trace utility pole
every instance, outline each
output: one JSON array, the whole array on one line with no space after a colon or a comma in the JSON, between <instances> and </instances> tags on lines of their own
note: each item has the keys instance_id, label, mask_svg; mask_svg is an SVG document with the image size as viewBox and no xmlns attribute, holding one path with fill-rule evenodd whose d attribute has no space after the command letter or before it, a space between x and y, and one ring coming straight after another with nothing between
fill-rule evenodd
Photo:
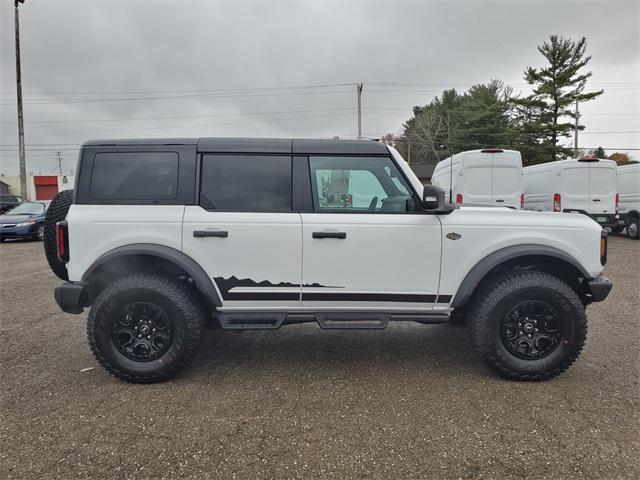
<instances>
[{"instance_id":1,"label":"utility pole","mask_svg":"<svg viewBox=\"0 0 640 480\"><path fill-rule=\"evenodd\" d=\"M360 83L356 83L357 95L357 110L358 134L357 138L362 140L362 131L361 108L361 98L363 87L363 82L358 82Z\"/></svg>"},{"instance_id":2,"label":"utility pole","mask_svg":"<svg viewBox=\"0 0 640 480\"><path fill-rule=\"evenodd\" d=\"M21 73L20 54L19 23L19 11L18 7L19 3L24 3L24 0L15 0L14 4L15 16L15 32L16 54L16 70L17 92L18 123L19 141L19 155L20 177L20 184L21 200L27 201L26 168L23 110Z\"/></svg>"},{"instance_id":3,"label":"utility pole","mask_svg":"<svg viewBox=\"0 0 640 480\"><path fill-rule=\"evenodd\" d=\"M411 165L411 143L409 140L407 143L407 152L408 152L407 156L408 158L408 162L407 160L408 165Z\"/></svg>"},{"instance_id":4,"label":"utility pole","mask_svg":"<svg viewBox=\"0 0 640 480\"><path fill-rule=\"evenodd\" d=\"M62 176L62 155L60 151L57 151L56 153L58 165L59 173L60 176Z\"/></svg>"},{"instance_id":5,"label":"utility pole","mask_svg":"<svg viewBox=\"0 0 640 480\"><path fill-rule=\"evenodd\" d=\"M580 116L579 112L578 99L576 99L575 104L575 115L574 138L574 158L578 158L578 140L579 120Z\"/></svg>"}]
</instances>

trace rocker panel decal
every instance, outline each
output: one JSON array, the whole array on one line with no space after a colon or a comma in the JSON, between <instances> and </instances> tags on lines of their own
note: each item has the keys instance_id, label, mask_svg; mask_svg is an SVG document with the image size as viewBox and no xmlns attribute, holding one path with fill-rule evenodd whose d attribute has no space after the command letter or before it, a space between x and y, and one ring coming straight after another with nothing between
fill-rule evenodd
<instances>
[{"instance_id":1,"label":"rocker panel decal","mask_svg":"<svg viewBox=\"0 0 640 480\"><path fill-rule=\"evenodd\" d=\"M275 284L266 280L258 282L248 278L238 279L235 275L228 278L220 277L213 277L224 300L231 301L295 301L300 300L300 290L290 291L294 288L299 289L301 285L288 282L282 282ZM451 295L415 294L358 293L340 292L322 292L314 291L306 292L302 290L302 301L348 301L384 302L421 303L434 303L437 299L439 303L450 303ZM317 283L302 285L302 288L317 289L329 288L334 289L340 289L345 287L321 285ZM237 288L241 291L233 291Z\"/></svg>"}]
</instances>

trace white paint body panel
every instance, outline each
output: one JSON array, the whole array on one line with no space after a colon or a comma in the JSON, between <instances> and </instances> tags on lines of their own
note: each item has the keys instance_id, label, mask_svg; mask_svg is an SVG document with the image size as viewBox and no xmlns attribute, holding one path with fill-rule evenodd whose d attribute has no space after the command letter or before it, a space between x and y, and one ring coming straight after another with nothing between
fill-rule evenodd
<instances>
[{"instance_id":1,"label":"white paint body panel","mask_svg":"<svg viewBox=\"0 0 640 480\"><path fill-rule=\"evenodd\" d=\"M118 247L139 243L151 243L182 250L182 221L185 207L177 205L72 205L68 213L70 261L67 266L70 281L79 281L86 270L102 255Z\"/></svg>"},{"instance_id":2,"label":"white paint body panel","mask_svg":"<svg viewBox=\"0 0 640 480\"><path fill-rule=\"evenodd\" d=\"M626 214L633 211L640 212L640 164L631 164L617 167L617 185L619 197L619 213Z\"/></svg>"},{"instance_id":3,"label":"white paint body panel","mask_svg":"<svg viewBox=\"0 0 640 480\"><path fill-rule=\"evenodd\" d=\"M333 293L338 294L437 295L440 269L441 227L438 217L434 215L408 214L330 214L302 213L303 228L303 308L314 310L325 308L363 310L371 309L391 311L407 309L414 311L430 310L435 302L392 301L304 301L304 293L317 291L326 294ZM312 239L313 232L346 232L346 239ZM313 289L304 287L304 285L316 283L334 288Z\"/></svg>"},{"instance_id":4,"label":"white paint body panel","mask_svg":"<svg viewBox=\"0 0 640 480\"><path fill-rule=\"evenodd\" d=\"M456 202L457 195L462 195L462 205L496 205L519 209L522 190L522 162L520 152L512 150L504 150L500 152L484 152L480 150L460 152L439 162L436 166L432 176L431 183L443 189L448 194L451 189L451 203Z\"/></svg>"},{"instance_id":5,"label":"white paint body panel","mask_svg":"<svg viewBox=\"0 0 640 480\"><path fill-rule=\"evenodd\" d=\"M186 206L184 218L183 251L201 265L212 279L218 277L229 278L234 276L238 279L250 279L256 282L267 281L274 284L283 282L298 285L298 288L287 289L288 292L300 292L302 260L302 225L299 213L272 213L222 212L208 211L198 206ZM229 310L245 307L261 310L298 308L300 303L299 298L294 301L231 301L223 300L223 310ZM194 238L193 230L223 230L228 232L228 238L207 237L203 238ZM237 294L243 290L234 290ZM279 293L284 291L278 287Z\"/></svg>"},{"instance_id":6,"label":"white paint body panel","mask_svg":"<svg viewBox=\"0 0 640 480\"><path fill-rule=\"evenodd\" d=\"M577 260L592 277L599 275L603 269L600 263L600 243L601 227L595 222L584 215L519 211L506 209L464 207L441 218L444 238L443 243L442 272L440 286L440 293L454 295L464 278L471 268L484 258L497 250L516 245L531 244L549 246L564 252ZM459 240L448 240L445 235L450 232L456 232L462 236Z\"/></svg>"},{"instance_id":7,"label":"white paint body panel","mask_svg":"<svg viewBox=\"0 0 640 480\"><path fill-rule=\"evenodd\" d=\"M610 160L584 161L570 159L524 167L523 173L526 210L553 212L554 194L561 194L561 210L580 210L590 214L604 213L609 214L615 214L616 174L616 163Z\"/></svg>"}]
</instances>

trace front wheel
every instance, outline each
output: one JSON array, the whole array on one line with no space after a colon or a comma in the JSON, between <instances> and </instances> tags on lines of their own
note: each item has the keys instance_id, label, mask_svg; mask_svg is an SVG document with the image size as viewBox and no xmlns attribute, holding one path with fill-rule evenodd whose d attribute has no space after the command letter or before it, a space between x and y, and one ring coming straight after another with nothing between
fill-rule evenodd
<instances>
[{"instance_id":1,"label":"front wheel","mask_svg":"<svg viewBox=\"0 0 640 480\"><path fill-rule=\"evenodd\" d=\"M40 224L37 228L33 238L38 241L43 241L44 237L44 224Z\"/></svg>"},{"instance_id":2,"label":"front wheel","mask_svg":"<svg viewBox=\"0 0 640 480\"><path fill-rule=\"evenodd\" d=\"M627 222L626 228L628 237L634 239L638 239L640 235L639 234L639 219L636 217L631 217Z\"/></svg>"},{"instance_id":3,"label":"front wheel","mask_svg":"<svg viewBox=\"0 0 640 480\"><path fill-rule=\"evenodd\" d=\"M95 299L88 318L87 335L92 352L105 369L118 378L133 383L150 383L164 381L179 372L195 355L204 331L205 311L195 294L188 286L161 276L141 274L120 278L108 285Z\"/></svg>"},{"instance_id":4,"label":"front wheel","mask_svg":"<svg viewBox=\"0 0 640 480\"><path fill-rule=\"evenodd\" d=\"M538 381L553 378L568 368L578 357L586 341L587 323L584 307L575 291L560 279L544 272L532 271L523 271L504 275L493 280L475 296L470 312L474 312L469 321L472 342L486 363L500 375L508 379Z\"/></svg>"}]
</instances>

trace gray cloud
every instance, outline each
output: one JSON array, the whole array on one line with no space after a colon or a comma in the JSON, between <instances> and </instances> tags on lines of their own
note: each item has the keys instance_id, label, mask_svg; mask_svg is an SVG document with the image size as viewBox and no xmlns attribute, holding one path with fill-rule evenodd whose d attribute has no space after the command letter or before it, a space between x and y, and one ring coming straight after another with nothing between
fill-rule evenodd
<instances>
[{"instance_id":1,"label":"gray cloud","mask_svg":"<svg viewBox=\"0 0 640 480\"><path fill-rule=\"evenodd\" d=\"M639 134L589 133L639 131L640 71L638 21L640 10L638 1L614 2L467 1L463 2L345 2L65 1L29 0L20 8L27 144L34 148L27 157L29 171L50 172L55 166L53 151L64 148L65 169L73 168L76 146L89 138L183 136L348 136L356 134L355 89L352 85L310 89L242 92L222 90L364 82L364 132L373 135L398 131L413 105L424 104L445 87L469 85L496 77L523 89L522 72L526 66L542 64L536 46L551 34L588 37L594 88L602 84L606 94L583 108L586 131L583 137L584 146L640 147ZM17 172L14 47L12 1L1 5L1 134L0 171L10 175ZM189 98L110 101L85 101L142 97L132 92L149 92L148 97L174 95ZM383 83L419 83L415 86L387 86ZM65 99L66 103L45 103Z\"/></svg>"}]
</instances>

